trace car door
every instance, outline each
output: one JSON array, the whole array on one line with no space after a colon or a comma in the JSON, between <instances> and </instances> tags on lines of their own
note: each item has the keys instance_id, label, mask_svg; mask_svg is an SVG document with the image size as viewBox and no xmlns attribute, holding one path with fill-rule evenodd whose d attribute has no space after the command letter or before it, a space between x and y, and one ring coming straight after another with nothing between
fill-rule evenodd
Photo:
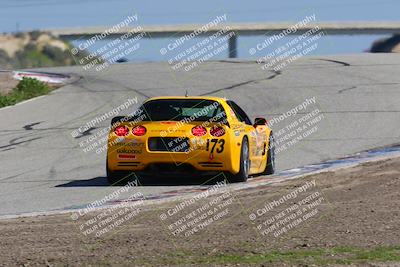
<instances>
[{"instance_id":1,"label":"car door","mask_svg":"<svg viewBox=\"0 0 400 267\"><path fill-rule=\"evenodd\" d=\"M250 119L244 111L234 102L228 99L227 104L230 106L241 125L244 128L245 132L249 133L249 148L251 164L250 167L250 173L252 173L257 172L254 170L258 170L259 164L261 164L262 157L261 153L258 153L259 149L257 148L262 145L258 143L258 138L256 130L255 130Z\"/></svg>"}]
</instances>

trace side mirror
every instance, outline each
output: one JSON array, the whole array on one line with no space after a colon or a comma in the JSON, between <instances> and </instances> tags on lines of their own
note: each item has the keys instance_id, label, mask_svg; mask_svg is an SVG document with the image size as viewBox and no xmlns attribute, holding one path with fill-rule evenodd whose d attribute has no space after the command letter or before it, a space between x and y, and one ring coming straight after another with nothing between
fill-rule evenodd
<instances>
[{"instance_id":1,"label":"side mirror","mask_svg":"<svg viewBox=\"0 0 400 267\"><path fill-rule=\"evenodd\" d=\"M257 117L259 118L255 118L253 126L255 127L260 126L267 126L268 124L267 120L265 118Z\"/></svg>"}]
</instances>

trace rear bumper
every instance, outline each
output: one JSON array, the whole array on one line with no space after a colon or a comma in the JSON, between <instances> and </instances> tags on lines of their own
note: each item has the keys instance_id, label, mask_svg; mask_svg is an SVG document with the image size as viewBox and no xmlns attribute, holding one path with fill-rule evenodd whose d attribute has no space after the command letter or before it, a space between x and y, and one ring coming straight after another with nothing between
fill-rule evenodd
<instances>
[{"instance_id":1,"label":"rear bumper","mask_svg":"<svg viewBox=\"0 0 400 267\"><path fill-rule=\"evenodd\" d=\"M222 172L219 170L199 170L195 168L190 164L184 163L179 164L171 163L153 163L148 165L147 165L145 169L141 171L135 171L140 175L158 176L165 177L183 177L204 176L216 176Z\"/></svg>"},{"instance_id":2,"label":"rear bumper","mask_svg":"<svg viewBox=\"0 0 400 267\"><path fill-rule=\"evenodd\" d=\"M191 149L187 152L170 152L150 151L148 147L147 139L137 140L133 142L126 141L116 144L109 141L107 154L108 166L111 171L129 171L164 174L175 173L207 172L211 173L224 171L234 173L239 172L235 168L234 160L239 161L232 154L230 147L229 139L225 138L225 143L223 152L219 153L206 151L203 147L196 149Z\"/></svg>"}]
</instances>

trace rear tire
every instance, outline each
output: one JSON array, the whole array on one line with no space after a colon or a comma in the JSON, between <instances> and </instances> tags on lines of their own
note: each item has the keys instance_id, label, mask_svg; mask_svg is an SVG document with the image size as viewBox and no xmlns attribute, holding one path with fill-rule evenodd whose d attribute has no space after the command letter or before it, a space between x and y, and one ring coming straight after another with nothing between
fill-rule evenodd
<instances>
[{"instance_id":1,"label":"rear tire","mask_svg":"<svg viewBox=\"0 0 400 267\"><path fill-rule=\"evenodd\" d=\"M240 160L240 169L238 173L233 175L230 175L230 179L229 179L232 183L241 182L246 182L248 178L249 168L250 168L249 151L249 147L247 138L245 137L242 142Z\"/></svg>"},{"instance_id":2,"label":"rear tire","mask_svg":"<svg viewBox=\"0 0 400 267\"><path fill-rule=\"evenodd\" d=\"M267 161L265 169L263 173L262 174L270 175L275 173L275 147L274 138L272 132L271 132L269 140L269 142L267 154Z\"/></svg>"}]
</instances>

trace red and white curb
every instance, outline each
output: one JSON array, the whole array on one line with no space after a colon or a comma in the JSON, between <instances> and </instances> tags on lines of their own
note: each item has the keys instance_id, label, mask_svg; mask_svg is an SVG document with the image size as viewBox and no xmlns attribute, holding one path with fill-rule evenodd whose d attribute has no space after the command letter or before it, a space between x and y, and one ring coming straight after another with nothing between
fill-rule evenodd
<instances>
[{"instance_id":1,"label":"red and white curb","mask_svg":"<svg viewBox=\"0 0 400 267\"><path fill-rule=\"evenodd\" d=\"M70 76L61 74L49 73L40 72L22 71L13 71L12 74L13 74L13 78L17 80L21 80L24 78L33 78L46 83L61 84L67 83L67 82L70 78Z\"/></svg>"}]
</instances>

